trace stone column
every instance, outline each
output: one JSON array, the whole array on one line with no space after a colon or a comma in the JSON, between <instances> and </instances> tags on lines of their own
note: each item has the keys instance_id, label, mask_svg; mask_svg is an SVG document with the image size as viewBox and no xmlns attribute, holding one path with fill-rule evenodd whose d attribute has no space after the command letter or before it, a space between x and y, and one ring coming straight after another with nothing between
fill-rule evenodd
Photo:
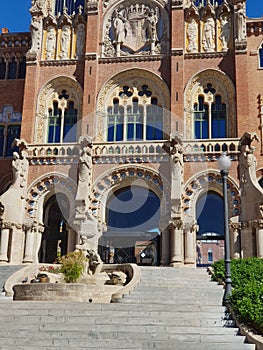
<instances>
[{"instance_id":1,"label":"stone column","mask_svg":"<svg viewBox=\"0 0 263 350\"><path fill-rule=\"evenodd\" d=\"M253 254L253 244L252 227L250 222L247 222L245 221L241 223L241 258L247 258L252 256Z\"/></svg>"},{"instance_id":2,"label":"stone column","mask_svg":"<svg viewBox=\"0 0 263 350\"><path fill-rule=\"evenodd\" d=\"M32 263L33 261L34 240L34 231L33 231L31 226L29 225L24 225L24 229L26 234L25 249L24 257L23 259L23 263Z\"/></svg>"},{"instance_id":3,"label":"stone column","mask_svg":"<svg viewBox=\"0 0 263 350\"><path fill-rule=\"evenodd\" d=\"M241 245L240 239L240 235L241 223L237 222L230 222L229 226L230 232L230 254L231 258L238 259L240 258L241 254L241 248L240 243Z\"/></svg>"},{"instance_id":4,"label":"stone column","mask_svg":"<svg viewBox=\"0 0 263 350\"><path fill-rule=\"evenodd\" d=\"M261 219L262 220L257 220L256 233L256 239L257 253L257 257L259 258L263 258L263 220Z\"/></svg>"},{"instance_id":5,"label":"stone column","mask_svg":"<svg viewBox=\"0 0 263 350\"><path fill-rule=\"evenodd\" d=\"M175 266L179 265L183 263L183 238L182 240L183 234L183 224L181 219L180 218L176 218L171 221L169 226L170 242L170 266Z\"/></svg>"},{"instance_id":6,"label":"stone column","mask_svg":"<svg viewBox=\"0 0 263 350\"><path fill-rule=\"evenodd\" d=\"M38 263L39 261L39 252L41 245L42 238L42 234L44 233L45 228L44 224L40 223L38 223L32 227L32 229L34 233L34 240L33 257L34 263Z\"/></svg>"},{"instance_id":7,"label":"stone column","mask_svg":"<svg viewBox=\"0 0 263 350\"><path fill-rule=\"evenodd\" d=\"M14 223L12 226L11 245L10 253L9 262L15 264L21 264L23 260L24 249L25 243L25 236L24 232L22 228L22 224L20 224Z\"/></svg>"},{"instance_id":8,"label":"stone column","mask_svg":"<svg viewBox=\"0 0 263 350\"><path fill-rule=\"evenodd\" d=\"M198 226L196 222L195 222L191 224L186 224L185 227L184 241L185 245L185 258L184 260L185 264L190 264L195 265L196 263L196 233L198 230Z\"/></svg>"},{"instance_id":9,"label":"stone column","mask_svg":"<svg viewBox=\"0 0 263 350\"><path fill-rule=\"evenodd\" d=\"M165 228L162 232L161 237L161 258L160 265L165 266L169 265L169 228Z\"/></svg>"},{"instance_id":10,"label":"stone column","mask_svg":"<svg viewBox=\"0 0 263 350\"><path fill-rule=\"evenodd\" d=\"M0 250L0 261L3 262L8 262L8 249L10 232L10 228L4 224L3 223L1 233Z\"/></svg>"}]
</instances>

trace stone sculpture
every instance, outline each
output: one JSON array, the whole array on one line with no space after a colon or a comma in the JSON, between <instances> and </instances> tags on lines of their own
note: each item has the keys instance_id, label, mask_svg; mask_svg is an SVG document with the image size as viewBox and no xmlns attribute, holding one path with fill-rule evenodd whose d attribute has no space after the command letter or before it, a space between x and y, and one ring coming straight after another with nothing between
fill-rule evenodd
<instances>
[{"instance_id":1,"label":"stone sculpture","mask_svg":"<svg viewBox=\"0 0 263 350\"><path fill-rule=\"evenodd\" d=\"M205 51L214 51L215 47L215 22L213 18L212 17L208 17L205 22L204 24L203 39L203 47Z\"/></svg>"}]
</instances>

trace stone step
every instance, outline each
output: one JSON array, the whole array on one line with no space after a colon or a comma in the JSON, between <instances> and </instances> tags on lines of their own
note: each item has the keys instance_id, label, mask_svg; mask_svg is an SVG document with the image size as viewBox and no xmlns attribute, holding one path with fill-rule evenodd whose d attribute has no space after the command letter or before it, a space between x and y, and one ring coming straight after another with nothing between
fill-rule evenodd
<instances>
[{"instance_id":1,"label":"stone step","mask_svg":"<svg viewBox=\"0 0 263 350\"><path fill-rule=\"evenodd\" d=\"M25 339L21 344L21 339L10 341L10 339L1 338L1 350L33 350L40 349L44 350L57 349L93 349L100 350L104 349L110 350L121 349L130 350L134 349L141 350L147 349L170 350L224 350L251 350L255 348L248 344L230 344L226 342L218 343L205 343L201 342L197 343L176 341L176 346L174 340L163 340L158 341L154 340L149 340L139 341L134 339L131 341L125 339L123 340L102 340L96 339L92 340L86 339L71 339L66 336L61 339L40 338L38 339L30 339L32 338Z\"/></svg>"},{"instance_id":2,"label":"stone step","mask_svg":"<svg viewBox=\"0 0 263 350\"><path fill-rule=\"evenodd\" d=\"M0 300L0 326L1 350L53 350L60 349L133 350L155 349L162 350L255 350L255 346L251 344L246 344L246 338L240 335L232 320L229 320L222 305L223 288L212 282L206 271L197 269L149 268L142 267L141 285L128 295L123 296L119 303L103 304L92 304L64 302L40 302Z\"/></svg>"}]
</instances>

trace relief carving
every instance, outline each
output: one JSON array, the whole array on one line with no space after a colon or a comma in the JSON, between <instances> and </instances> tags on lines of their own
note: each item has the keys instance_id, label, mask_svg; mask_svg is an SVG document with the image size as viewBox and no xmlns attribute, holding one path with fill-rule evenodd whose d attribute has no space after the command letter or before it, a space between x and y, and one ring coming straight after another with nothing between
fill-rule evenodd
<instances>
[{"instance_id":1,"label":"relief carving","mask_svg":"<svg viewBox=\"0 0 263 350\"><path fill-rule=\"evenodd\" d=\"M166 21L162 17L160 7L153 7L143 4L136 3L126 7L120 6L113 12L111 17L105 27L104 41L103 44L102 55L106 57L119 56L125 56L133 54L153 54L167 46L163 44L168 38Z\"/></svg>"}]
</instances>

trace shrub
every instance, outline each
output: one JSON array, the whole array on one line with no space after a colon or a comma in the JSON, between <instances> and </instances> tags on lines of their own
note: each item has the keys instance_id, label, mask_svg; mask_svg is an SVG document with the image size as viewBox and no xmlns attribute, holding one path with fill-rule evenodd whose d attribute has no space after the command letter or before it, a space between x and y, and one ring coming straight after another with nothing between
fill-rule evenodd
<instances>
[{"instance_id":1,"label":"shrub","mask_svg":"<svg viewBox=\"0 0 263 350\"><path fill-rule=\"evenodd\" d=\"M81 251L76 251L78 252L71 252L64 256L62 256L59 260L60 265L61 263L60 271L63 275L66 283L76 283L79 279L84 270L87 260Z\"/></svg>"},{"instance_id":2,"label":"shrub","mask_svg":"<svg viewBox=\"0 0 263 350\"><path fill-rule=\"evenodd\" d=\"M233 290L230 299L231 306L238 320L263 335L263 259L253 257L244 259L231 260L231 273ZM220 260L212 265L214 272L212 280L222 282L225 278L224 260Z\"/></svg>"}]
</instances>

